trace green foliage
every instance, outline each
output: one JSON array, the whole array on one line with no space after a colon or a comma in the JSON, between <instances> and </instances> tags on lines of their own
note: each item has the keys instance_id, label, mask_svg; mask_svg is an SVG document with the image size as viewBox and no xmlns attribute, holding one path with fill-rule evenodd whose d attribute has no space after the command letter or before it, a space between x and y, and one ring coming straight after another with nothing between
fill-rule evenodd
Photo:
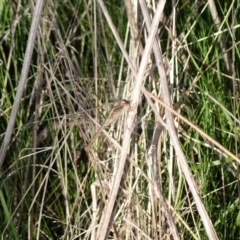
<instances>
[{"instance_id":1,"label":"green foliage","mask_svg":"<svg viewBox=\"0 0 240 240\"><path fill-rule=\"evenodd\" d=\"M109 103L123 97L129 98L135 85L127 63L98 4L94 5L91 1L55 1L45 3L36 41L27 84L22 98L9 148L3 166L0 182L0 227L1 239L41 239L90 239L92 227L97 225L103 212L103 208L108 199L120 152L106 139L100 135L97 147L88 152L84 148L92 137L107 114ZM222 29L217 30L208 7L205 2L178 1L176 8L176 16L173 15L172 4L168 0L164 12L166 19L159 24L159 41L165 61L168 78L172 73L173 81L169 85L172 95L173 105L177 111L231 152L239 156L239 67L240 61L238 21L239 9L239 1L216 2ZM147 234L150 239L165 239L166 220L154 192L150 154L149 156L156 119L144 96L139 102L138 115L129 153L129 165L126 172L126 179L122 186L121 195L116 203L117 209L114 228L120 240L126 237L126 228L129 232L128 239L144 239L141 234ZM198 185L204 204L213 223L219 239L235 239L239 234L240 219L239 208L239 168L237 163L185 123L176 119L176 126L182 147ZM20 77L32 19L32 5L27 1L22 1L22 5L18 7L18 1L0 1L0 117L0 135L2 140L8 124ZM208 239L200 217L198 213L167 134L162 134L158 148L162 191L170 206L182 239ZM104 1L114 24L136 67L141 60L139 43L133 46L132 32L128 28L128 18L124 1ZM146 72L145 87L157 96L161 96L161 81L155 69ZM124 120L108 128L114 139L121 143L120 137L124 127ZM146 43L146 33L141 14L136 17L138 22L139 38L143 47ZM225 44L230 68L226 65L221 44L222 39ZM171 37L169 33L173 30L173 21L176 27L176 38ZM164 109L157 105L161 116L164 116ZM93 186L96 186L96 199L93 199ZM128 225L128 219L138 227ZM154 14L154 3L149 10ZM99 208L93 209L95 202ZM97 221L93 222L95 214Z\"/></svg>"}]
</instances>

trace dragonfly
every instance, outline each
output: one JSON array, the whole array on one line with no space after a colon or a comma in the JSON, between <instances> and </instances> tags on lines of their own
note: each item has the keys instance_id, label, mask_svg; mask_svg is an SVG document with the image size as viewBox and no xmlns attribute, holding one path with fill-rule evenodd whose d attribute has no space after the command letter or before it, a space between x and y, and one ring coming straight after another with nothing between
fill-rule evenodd
<instances>
[{"instance_id":1,"label":"dragonfly","mask_svg":"<svg viewBox=\"0 0 240 240\"><path fill-rule=\"evenodd\" d=\"M104 123L99 129L86 148L88 151L92 145L99 135L103 129L115 121L123 112L128 111L131 109L131 106L129 101L125 99L123 99L120 105L113 108L110 113L109 116Z\"/></svg>"}]
</instances>

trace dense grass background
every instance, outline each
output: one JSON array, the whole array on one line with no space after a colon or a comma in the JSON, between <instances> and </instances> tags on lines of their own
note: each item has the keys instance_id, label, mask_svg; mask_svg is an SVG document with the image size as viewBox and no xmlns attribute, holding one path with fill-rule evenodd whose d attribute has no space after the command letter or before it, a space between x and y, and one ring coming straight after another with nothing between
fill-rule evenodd
<instances>
[{"instance_id":1,"label":"dense grass background","mask_svg":"<svg viewBox=\"0 0 240 240\"><path fill-rule=\"evenodd\" d=\"M10 145L1 170L0 195L0 227L1 239L94 239L95 233L92 227L99 223L113 177L117 170L116 163L120 153L102 133L89 152L85 152L85 148L98 128L96 123L103 124L113 103L122 98L131 99L131 93L134 86L134 77L118 46L97 2L91 1L54 1L45 1L27 82L16 120ZM239 157L239 74L240 54L239 42L240 36L238 20L240 1L215 1L219 24L214 23L208 3L204 1L184 1L167 1L158 34L167 73L173 106L176 110L234 154ZM171 239L169 227L160 203L155 194L152 182L150 150L155 123L155 116L143 95L139 101L138 114L130 149L130 161L127 166L121 193L118 198L114 222L108 239ZM240 239L238 214L240 192L238 163L223 153L184 122L175 118L176 128L185 154L198 185L203 201L219 239ZM0 118L0 137L3 139L12 109L25 55L25 51L32 19L33 3L29 1L5 1L0 1ZM187 184L182 173L167 132L163 131L159 142L158 154L162 191L168 203L177 226L181 239L208 239ZM114 24L132 60L137 66L141 59L141 44L144 48L147 35L140 8L136 17L139 34L138 42L134 46L125 5L123 1L104 1ZM145 81L146 88L161 99L161 80L154 66L155 61L152 55ZM126 113L115 125L106 129L121 145L121 137L124 127ZM154 14L156 2L149 3L149 11ZM156 103L159 112L164 119L164 109Z\"/></svg>"}]
</instances>

